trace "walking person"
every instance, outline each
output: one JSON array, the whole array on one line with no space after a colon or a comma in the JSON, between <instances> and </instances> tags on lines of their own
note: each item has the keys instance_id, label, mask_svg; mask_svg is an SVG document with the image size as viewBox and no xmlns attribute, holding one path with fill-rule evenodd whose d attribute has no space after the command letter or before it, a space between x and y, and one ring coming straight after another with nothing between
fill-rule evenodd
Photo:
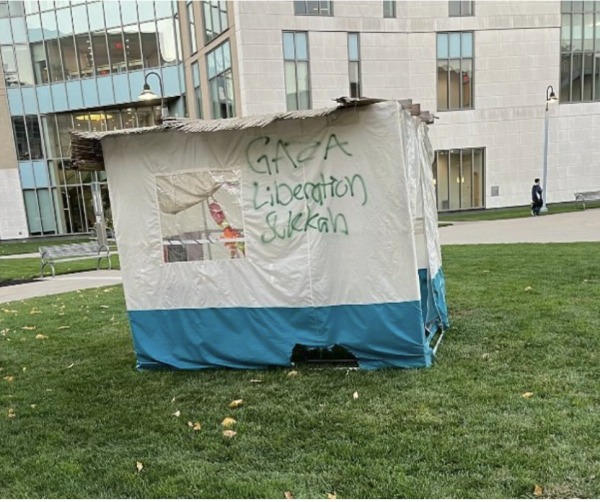
<instances>
[{"instance_id":1,"label":"walking person","mask_svg":"<svg viewBox=\"0 0 600 502\"><path fill-rule=\"evenodd\" d=\"M532 201L531 205L532 211L531 209L531 214L535 216L539 216L540 210L543 206L542 189L540 186L540 179L536 178L532 187L532 196L531 194Z\"/></svg>"}]
</instances>

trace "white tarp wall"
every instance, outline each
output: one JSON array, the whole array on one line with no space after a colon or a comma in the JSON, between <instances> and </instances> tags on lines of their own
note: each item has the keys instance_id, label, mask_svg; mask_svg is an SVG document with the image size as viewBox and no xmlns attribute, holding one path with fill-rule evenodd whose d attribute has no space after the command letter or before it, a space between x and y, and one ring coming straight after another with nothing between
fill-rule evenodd
<instances>
[{"instance_id":1,"label":"white tarp wall","mask_svg":"<svg viewBox=\"0 0 600 502\"><path fill-rule=\"evenodd\" d=\"M429 366L432 353L427 342L422 311L413 210L401 130L408 124L397 102L387 102L353 109L342 109L326 117L297 120L282 120L263 128L205 133L158 132L105 137L102 142L121 261L125 293L140 368L167 366L187 369L213 367L255 368L270 365L288 365L295 344L317 347L343 346L356 356L362 368Z\"/></svg>"}]
</instances>

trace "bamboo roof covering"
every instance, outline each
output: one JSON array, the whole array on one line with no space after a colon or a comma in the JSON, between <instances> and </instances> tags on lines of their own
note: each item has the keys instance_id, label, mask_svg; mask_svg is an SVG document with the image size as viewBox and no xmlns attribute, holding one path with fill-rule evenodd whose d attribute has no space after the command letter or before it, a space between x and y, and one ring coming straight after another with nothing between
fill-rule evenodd
<instances>
[{"instance_id":1,"label":"bamboo roof covering","mask_svg":"<svg viewBox=\"0 0 600 502\"><path fill-rule=\"evenodd\" d=\"M293 111L233 118L209 120L170 118L164 119L162 123L154 126L101 132L93 132L71 131L71 154L72 166L76 169L88 171L97 171L104 170L104 161L101 140L107 137L156 132L176 131L184 133L205 133L240 130L251 128L260 128L280 120L300 120L331 115L340 110L371 105L390 100L367 98L339 98L334 106L311 110ZM410 111L412 115L418 117L427 124L433 123L435 117L431 113L421 111L419 104L413 104L411 100L399 100L402 108Z\"/></svg>"}]
</instances>

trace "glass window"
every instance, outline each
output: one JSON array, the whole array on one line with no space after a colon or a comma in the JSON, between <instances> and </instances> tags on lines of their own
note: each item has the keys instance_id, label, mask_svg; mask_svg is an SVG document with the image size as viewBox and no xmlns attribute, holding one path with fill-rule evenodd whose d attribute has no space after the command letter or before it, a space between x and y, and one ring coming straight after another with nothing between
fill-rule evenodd
<instances>
[{"instance_id":1,"label":"glass window","mask_svg":"<svg viewBox=\"0 0 600 502\"><path fill-rule=\"evenodd\" d=\"M95 65L95 71L98 76L110 74L110 69L107 45L105 31L96 32L91 35L93 47L93 58Z\"/></svg>"},{"instance_id":2,"label":"glass window","mask_svg":"<svg viewBox=\"0 0 600 502\"><path fill-rule=\"evenodd\" d=\"M58 37L58 33L57 29L55 13L54 11L50 11L42 13L41 18L42 23L43 35L46 40L56 38Z\"/></svg>"},{"instance_id":3,"label":"glass window","mask_svg":"<svg viewBox=\"0 0 600 502\"><path fill-rule=\"evenodd\" d=\"M231 61L230 42L226 41L207 55L207 60L211 105L211 110L212 118L227 118L235 116L235 102L233 80L233 76L231 66Z\"/></svg>"},{"instance_id":4,"label":"glass window","mask_svg":"<svg viewBox=\"0 0 600 502\"><path fill-rule=\"evenodd\" d=\"M69 132L74 128L71 114L59 114L61 115L56 115L57 125L60 143L61 151L63 157L70 157L71 153L70 148L71 144L71 140Z\"/></svg>"},{"instance_id":5,"label":"glass window","mask_svg":"<svg viewBox=\"0 0 600 502\"><path fill-rule=\"evenodd\" d=\"M27 43L26 27L24 18L12 18L11 23L13 43Z\"/></svg>"},{"instance_id":6,"label":"glass window","mask_svg":"<svg viewBox=\"0 0 600 502\"><path fill-rule=\"evenodd\" d=\"M160 65L162 66L177 63L177 58L176 35L174 28L174 24L172 19L164 19L157 22L157 27L160 52Z\"/></svg>"},{"instance_id":7,"label":"glass window","mask_svg":"<svg viewBox=\"0 0 600 502\"><path fill-rule=\"evenodd\" d=\"M142 51L140 41L140 34L137 25L125 27L123 28L125 44L125 49L129 71L135 71L143 68L142 59Z\"/></svg>"},{"instance_id":8,"label":"glass window","mask_svg":"<svg viewBox=\"0 0 600 502\"><path fill-rule=\"evenodd\" d=\"M155 6L156 14L156 18L159 19L168 17L172 17L173 13L171 7L173 2L166 0L158 0L154 2Z\"/></svg>"},{"instance_id":9,"label":"glass window","mask_svg":"<svg viewBox=\"0 0 600 502\"><path fill-rule=\"evenodd\" d=\"M72 13L74 32L76 34L82 34L88 32L89 30L87 11L86 4L72 7Z\"/></svg>"},{"instance_id":10,"label":"glass window","mask_svg":"<svg viewBox=\"0 0 600 502\"><path fill-rule=\"evenodd\" d=\"M24 14L24 2L19 0L11 0L7 2L9 7L11 17L22 17Z\"/></svg>"},{"instance_id":11,"label":"glass window","mask_svg":"<svg viewBox=\"0 0 600 502\"><path fill-rule=\"evenodd\" d=\"M58 135L58 130L56 125L55 116L50 115L48 116L42 116L42 123L44 135L44 140L47 157L53 159L61 157L59 136Z\"/></svg>"},{"instance_id":12,"label":"glass window","mask_svg":"<svg viewBox=\"0 0 600 502\"><path fill-rule=\"evenodd\" d=\"M73 34L73 27L72 20L71 11L68 7L67 9L61 9L56 12L57 18L58 36L61 37L68 36Z\"/></svg>"},{"instance_id":13,"label":"glass window","mask_svg":"<svg viewBox=\"0 0 600 502\"><path fill-rule=\"evenodd\" d=\"M13 50L12 46L2 46L0 51L3 71L6 85L8 87L19 87L19 76L18 76L16 59Z\"/></svg>"},{"instance_id":14,"label":"glass window","mask_svg":"<svg viewBox=\"0 0 600 502\"><path fill-rule=\"evenodd\" d=\"M79 72L77 62L77 56L75 48L75 41L72 36L59 39L61 49L65 79L68 80L79 79Z\"/></svg>"},{"instance_id":15,"label":"glass window","mask_svg":"<svg viewBox=\"0 0 600 502\"><path fill-rule=\"evenodd\" d=\"M208 43L228 28L227 5L226 1L215 1L217 0L208 1L204 0L203 3L203 11L204 13L203 18L204 22L205 42Z\"/></svg>"},{"instance_id":16,"label":"glass window","mask_svg":"<svg viewBox=\"0 0 600 502\"><path fill-rule=\"evenodd\" d=\"M188 21L190 44L190 49L192 54L196 53L197 51L196 27L195 23L194 2L188 2L187 7Z\"/></svg>"},{"instance_id":17,"label":"glass window","mask_svg":"<svg viewBox=\"0 0 600 502\"><path fill-rule=\"evenodd\" d=\"M58 39L55 39L46 41L46 48L51 81L54 82L64 81L64 76L63 72Z\"/></svg>"},{"instance_id":18,"label":"glass window","mask_svg":"<svg viewBox=\"0 0 600 502\"><path fill-rule=\"evenodd\" d=\"M433 165L434 181L436 191L438 211L469 209L484 207L484 191L485 187L484 170L484 149L464 149L462 150L437 151Z\"/></svg>"},{"instance_id":19,"label":"glass window","mask_svg":"<svg viewBox=\"0 0 600 502\"><path fill-rule=\"evenodd\" d=\"M12 45L12 39L10 23L10 19L0 19L0 44Z\"/></svg>"},{"instance_id":20,"label":"glass window","mask_svg":"<svg viewBox=\"0 0 600 502\"><path fill-rule=\"evenodd\" d=\"M149 127L155 125L155 116L153 108L137 108L137 115L139 127Z\"/></svg>"},{"instance_id":21,"label":"glass window","mask_svg":"<svg viewBox=\"0 0 600 502\"><path fill-rule=\"evenodd\" d=\"M333 16L332 9L332 1L294 1L294 13L297 15L329 16Z\"/></svg>"},{"instance_id":22,"label":"glass window","mask_svg":"<svg viewBox=\"0 0 600 502\"><path fill-rule=\"evenodd\" d=\"M32 14L34 15L27 16L26 20L28 36L30 43L37 42L42 40L42 32L40 14ZM28 5L31 2L27 2Z\"/></svg>"},{"instance_id":23,"label":"glass window","mask_svg":"<svg viewBox=\"0 0 600 502\"><path fill-rule=\"evenodd\" d=\"M81 78L89 77L94 75L94 59L92 49L92 45L90 37L88 34L84 34L75 36L77 49Z\"/></svg>"},{"instance_id":24,"label":"glass window","mask_svg":"<svg viewBox=\"0 0 600 502\"><path fill-rule=\"evenodd\" d=\"M449 16L454 17L469 16L473 16L473 1L449 1Z\"/></svg>"},{"instance_id":25,"label":"glass window","mask_svg":"<svg viewBox=\"0 0 600 502\"><path fill-rule=\"evenodd\" d=\"M42 42L38 42L31 45L31 52L33 60L33 66L36 84L42 84L50 82L50 78L47 59L45 50Z\"/></svg>"},{"instance_id":26,"label":"glass window","mask_svg":"<svg viewBox=\"0 0 600 502\"><path fill-rule=\"evenodd\" d=\"M17 157L19 161L26 160L30 160L29 147L28 147L26 130L24 117L13 117L12 121Z\"/></svg>"},{"instance_id":27,"label":"glass window","mask_svg":"<svg viewBox=\"0 0 600 502\"><path fill-rule=\"evenodd\" d=\"M155 18L154 11L154 2L150 1L139 1L138 4L138 11L139 19L140 23L141 23L153 20Z\"/></svg>"},{"instance_id":28,"label":"glass window","mask_svg":"<svg viewBox=\"0 0 600 502\"><path fill-rule=\"evenodd\" d=\"M106 28L111 28L116 27L121 25L120 8L120 2L114 2L110 4L110 8L104 8L105 24Z\"/></svg>"},{"instance_id":29,"label":"glass window","mask_svg":"<svg viewBox=\"0 0 600 502\"><path fill-rule=\"evenodd\" d=\"M35 83L30 53L27 45L15 45L14 47L17 66L19 74L19 81L22 86L31 86Z\"/></svg>"},{"instance_id":30,"label":"glass window","mask_svg":"<svg viewBox=\"0 0 600 502\"><path fill-rule=\"evenodd\" d=\"M39 5L37 1L33 1L29 2L23 2L24 4L25 11L27 15L39 12Z\"/></svg>"},{"instance_id":31,"label":"glass window","mask_svg":"<svg viewBox=\"0 0 600 502\"><path fill-rule=\"evenodd\" d=\"M97 31L105 29L105 20L104 16L103 7L104 2L94 2L88 4L88 11L89 19L90 31ZM111 4L107 4L108 9L112 8Z\"/></svg>"},{"instance_id":32,"label":"glass window","mask_svg":"<svg viewBox=\"0 0 600 502\"><path fill-rule=\"evenodd\" d=\"M561 78L560 101L565 102L596 101L600 100L597 62L600 55L600 2L596 2L596 8L594 13L593 2L583 2L562 2L561 41Z\"/></svg>"},{"instance_id":33,"label":"glass window","mask_svg":"<svg viewBox=\"0 0 600 502\"><path fill-rule=\"evenodd\" d=\"M473 97L473 34L469 32L454 32L452 33L438 33L437 40L438 106L438 111L468 109L474 108Z\"/></svg>"},{"instance_id":34,"label":"glass window","mask_svg":"<svg viewBox=\"0 0 600 502\"><path fill-rule=\"evenodd\" d=\"M348 48L349 70L350 92L350 97L357 98L361 96L361 80L360 57L360 48L359 33L348 33Z\"/></svg>"},{"instance_id":35,"label":"glass window","mask_svg":"<svg viewBox=\"0 0 600 502\"><path fill-rule=\"evenodd\" d=\"M41 221L37 199L36 195L35 190L24 190L23 193L29 229L29 233L33 235L40 234L42 231Z\"/></svg>"},{"instance_id":36,"label":"glass window","mask_svg":"<svg viewBox=\"0 0 600 502\"><path fill-rule=\"evenodd\" d=\"M110 60L112 73L117 74L126 72L126 64L122 30L118 28L116 29L111 29L107 30L107 38Z\"/></svg>"},{"instance_id":37,"label":"glass window","mask_svg":"<svg viewBox=\"0 0 600 502\"><path fill-rule=\"evenodd\" d=\"M37 159L41 159L45 156L43 154L41 134L38 117L36 116L27 116L26 119L27 133L29 144L30 157L32 160Z\"/></svg>"},{"instance_id":38,"label":"glass window","mask_svg":"<svg viewBox=\"0 0 600 502\"><path fill-rule=\"evenodd\" d=\"M201 171L172 175L161 175L156 177L156 191L158 207L160 214L160 226L162 237L164 262L173 262L211 260L229 260L244 259L246 255L246 245L241 196L242 177L239 169L225 171ZM181 201L190 195L190 190L198 202L192 206L182 205Z\"/></svg>"},{"instance_id":39,"label":"glass window","mask_svg":"<svg viewBox=\"0 0 600 502\"><path fill-rule=\"evenodd\" d=\"M203 118L202 102L201 89L201 82L200 78L199 65L197 61L196 63L192 64L192 75L194 91L196 114L196 118Z\"/></svg>"},{"instance_id":40,"label":"glass window","mask_svg":"<svg viewBox=\"0 0 600 502\"><path fill-rule=\"evenodd\" d=\"M1 1L0 2L0 18L4 19L9 17L9 13L8 2L5 0Z\"/></svg>"},{"instance_id":41,"label":"glass window","mask_svg":"<svg viewBox=\"0 0 600 502\"><path fill-rule=\"evenodd\" d=\"M123 25L132 24L138 22L137 11L137 1L122 1L118 3L120 3L121 7L121 11L122 21Z\"/></svg>"},{"instance_id":42,"label":"glass window","mask_svg":"<svg viewBox=\"0 0 600 502\"><path fill-rule=\"evenodd\" d=\"M283 32L284 48L284 66L286 89L287 110L296 110L309 109L311 105L310 86L310 80L308 48L308 38L306 32Z\"/></svg>"},{"instance_id":43,"label":"glass window","mask_svg":"<svg viewBox=\"0 0 600 502\"><path fill-rule=\"evenodd\" d=\"M157 41L156 25L154 22L140 24L140 34L142 46L142 50L144 65L145 68L153 68L159 66L159 51Z\"/></svg>"},{"instance_id":44,"label":"glass window","mask_svg":"<svg viewBox=\"0 0 600 502\"><path fill-rule=\"evenodd\" d=\"M396 16L396 1L383 1L383 14L384 18L395 18Z\"/></svg>"}]
</instances>

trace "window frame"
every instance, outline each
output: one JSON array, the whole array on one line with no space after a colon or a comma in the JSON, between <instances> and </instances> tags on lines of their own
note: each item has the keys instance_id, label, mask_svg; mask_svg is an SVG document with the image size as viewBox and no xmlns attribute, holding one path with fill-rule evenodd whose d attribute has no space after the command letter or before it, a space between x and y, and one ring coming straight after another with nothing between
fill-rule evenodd
<instances>
[{"instance_id":1,"label":"window frame","mask_svg":"<svg viewBox=\"0 0 600 502\"><path fill-rule=\"evenodd\" d=\"M559 81L559 104L595 103L600 101L600 2L597 1L591 10L586 10L585 5L580 2L561 1L561 25L559 59L560 76ZM592 81L591 88L591 99L585 99L585 68L586 56L591 57L592 61L591 74ZM580 82L579 99L574 100L574 64L576 56L580 58L580 64L581 74L579 78ZM581 16L581 49L574 48L574 16ZM585 49L586 41L585 35L586 21L586 16L592 16L592 31L591 49ZM568 90L568 97L563 91L563 59L568 55ZM563 35L565 16L569 16L569 49L565 51L563 47L564 33ZM575 9L576 4L581 4L582 10Z\"/></svg>"},{"instance_id":2,"label":"window frame","mask_svg":"<svg viewBox=\"0 0 600 502\"><path fill-rule=\"evenodd\" d=\"M309 31L297 30L284 30L282 33L282 45L284 69L284 80L286 99L286 111L297 111L302 109L299 106L298 73L298 62L306 63L308 69L307 74L308 80L307 84L308 92L308 107L305 109L312 109L313 104L312 95L312 78L310 64L310 48ZM294 74L296 90L295 95L296 108L292 110L288 108L287 97L287 81L285 69L286 62L294 62ZM299 33L304 34L306 39L306 60L297 59L296 36ZM292 34L294 41L294 59L286 59L285 52L285 34Z\"/></svg>"},{"instance_id":3,"label":"window frame","mask_svg":"<svg viewBox=\"0 0 600 502\"><path fill-rule=\"evenodd\" d=\"M487 200L486 187L486 180L487 176L486 165L487 156L486 147L465 147L458 148L435 150L434 155L434 160L432 164L432 169L436 203L436 210L439 212L449 212L466 211L478 209L485 209ZM462 207L462 185L459 191L458 209L453 209L450 205L450 193L451 189L450 174L450 154L458 151L460 155L460 179L464 178L463 173L463 158L464 152L471 151L471 207ZM448 154L448 165L447 169L448 181L448 209L444 209L440 208L439 190L439 156L444 153ZM482 161L481 162L481 172L482 176L481 183L481 205L477 206L473 205L474 197L474 171L476 150L481 152Z\"/></svg>"},{"instance_id":4,"label":"window frame","mask_svg":"<svg viewBox=\"0 0 600 502\"><path fill-rule=\"evenodd\" d=\"M328 5L328 14L323 14L321 9L321 2L319 1L318 9L316 14L308 13L308 0L301 0L293 2L294 14L296 16L323 17L334 17L333 6L333 1L331 0L327 1ZM297 12L297 4L304 4L305 12Z\"/></svg>"},{"instance_id":5,"label":"window frame","mask_svg":"<svg viewBox=\"0 0 600 502\"><path fill-rule=\"evenodd\" d=\"M362 95L362 75L361 52L361 47L360 32L348 32L348 62L349 80L350 94L349 94L351 98L360 98ZM358 96L352 96L352 69L353 64L356 64L358 68L358 80L357 84L358 90ZM357 58L352 60L350 45L350 38L355 35L357 42Z\"/></svg>"},{"instance_id":6,"label":"window frame","mask_svg":"<svg viewBox=\"0 0 600 502\"><path fill-rule=\"evenodd\" d=\"M381 3L383 3L383 18L386 19L396 19L397 17L397 1L395 0L385 0ZM386 15L386 4L391 7L392 13L392 15Z\"/></svg>"},{"instance_id":7,"label":"window frame","mask_svg":"<svg viewBox=\"0 0 600 502\"><path fill-rule=\"evenodd\" d=\"M213 36L209 37L207 26L206 8L209 7L211 25L214 29L213 0L203 0L199 3L202 7L202 18L203 26L204 44L207 45L224 33L230 28L229 21L229 10L226 0L216 0L218 9L218 14L220 30L217 34L214 30L212 30ZM221 17L224 13L227 21L227 27L222 27ZM222 7L222 6L224 6L224 11Z\"/></svg>"},{"instance_id":8,"label":"window frame","mask_svg":"<svg viewBox=\"0 0 600 502\"><path fill-rule=\"evenodd\" d=\"M436 68L436 110L439 112L450 112L475 110L475 86L473 85L475 73L475 30L460 31L450 31L436 32ZM469 107L463 107L463 86L461 81L459 97L459 108L450 108L450 61L457 59L450 57L450 34L460 34L460 58L458 58L460 62L460 72L462 77L463 69L463 60L471 60L471 103ZM443 109L439 108L439 61L445 61L448 63L446 72L447 84L447 108ZM463 57L462 44L462 34L471 33L471 58ZM438 40L440 35L444 35L448 36L448 58L439 58L439 47Z\"/></svg>"},{"instance_id":9,"label":"window frame","mask_svg":"<svg viewBox=\"0 0 600 502\"><path fill-rule=\"evenodd\" d=\"M228 38L205 54L206 69L208 84L208 94L210 101L210 115L212 119L231 118L237 116L237 111L235 91L235 81L233 71L234 63L231 50L231 40ZM229 72L231 76L232 91L231 102L231 115L217 117L214 112L215 112L212 88L212 82L217 81L217 90L219 83L218 79L222 78L227 79L227 75ZM213 54L215 54L215 72L216 70L216 53L219 49L223 50L224 45L228 45L229 55L229 65L226 69L225 66L220 72L216 72L212 77L209 74L209 57Z\"/></svg>"},{"instance_id":10,"label":"window frame","mask_svg":"<svg viewBox=\"0 0 600 502\"><path fill-rule=\"evenodd\" d=\"M461 1L449 0L448 5L448 17L471 17L475 16L475 4L474 0L468 1L469 2ZM452 14L451 5L452 3L459 4L459 15ZM463 8L465 3L470 3L470 13L465 15Z\"/></svg>"},{"instance_id":11,"label":"window frame","mask_svg":"<svg viewBox=\"0 0 600 502\"><path fill-rule=\"evenodd\" d=\"M197 27L196 26L196 17L194 9L195 2L189 0L186 4L186 11L187 19L188 33L190 41L189 45L190 47L190 54L193 55L198 52Z\"/></svg>"}]
</instances>

